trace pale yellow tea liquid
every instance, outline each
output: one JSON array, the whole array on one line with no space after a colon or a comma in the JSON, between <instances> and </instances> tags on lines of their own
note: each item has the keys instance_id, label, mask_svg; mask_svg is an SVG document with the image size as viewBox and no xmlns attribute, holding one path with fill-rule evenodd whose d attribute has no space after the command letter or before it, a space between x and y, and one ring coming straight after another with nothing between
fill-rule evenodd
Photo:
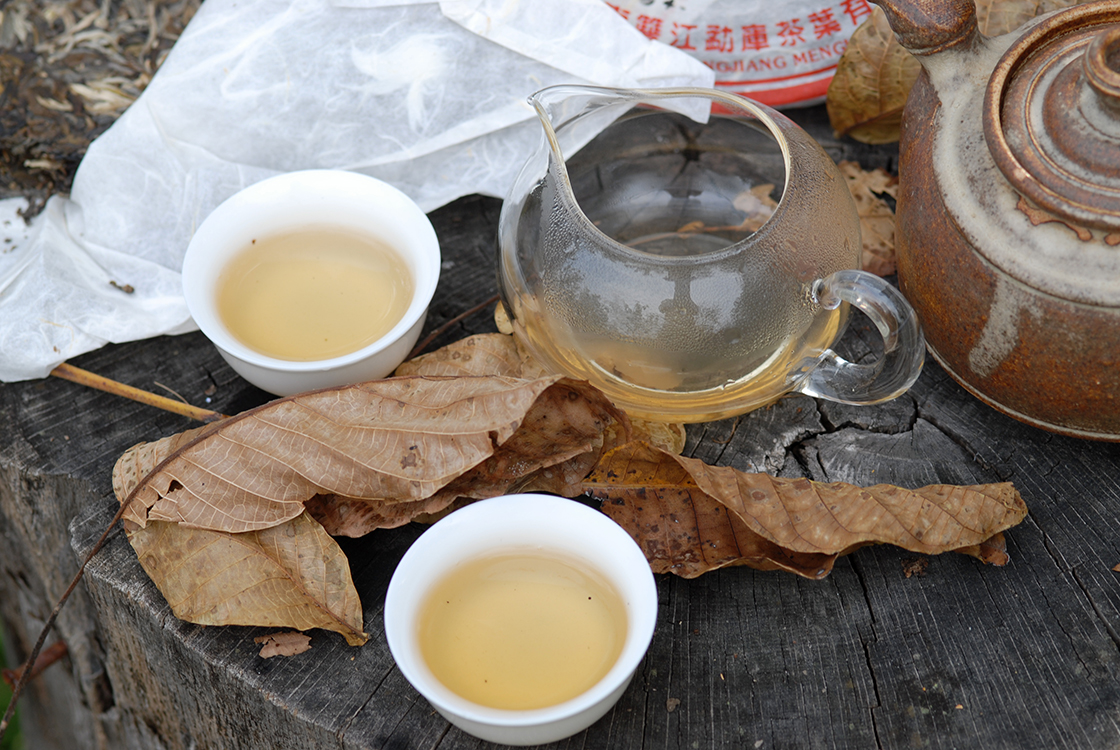
<instances>
[{"instance_id":1,"label":"pale yellow tea liquid","mask_svg":"<svg viewBox=\"0 0 1120 750\"><path fill-rule=\"evenodd\" d=\"M573 560L526 550L484 557L464 564L437 585L421 609L419 640L422 653L432 672L444 685L465 699L493 708L519 710L547 707L573 698L594 686L611 668L621 653L627 630L627 617L621 597L601 575Z\"/></svg>"},{"instance_id":2,"label":"pale yellow tea liquid","mask_svg":"<svg viewBox=\"0 0 1120 750\"><path fill-rule=\"evenodd\" d=\"M379 339L402 319L412 300L414 283L406 264L390 246L370 236L331 228L313 227L255 240L232 259L219 277L218 310L221 318L234 337L255 351L280 359L302 361L328 359L356 351Z\"/></svg>"},{"instance_id":3,"label":"pale yellow tea liquid","mask_svg":"<svg viewBox=\"0 0 1120 750\"><path fill-rule=\"evenodd\" d=\"M567 335L561 326L547 327L541 310L525 305L513 323L516 333L530 342L538 355L555 370L575 372L619 404L625 404L627 415L657 421L703 422L721 419L769 404L788 392L793 384L790 378L804 362L811 362L837 338L848 313L843 309L817 314L802 334L776 342L772 351L746 374L736 370L735 352L715 350L705 356L669 346L655 347L586 334L580 339Z\"/></svg>"}]
</instances>

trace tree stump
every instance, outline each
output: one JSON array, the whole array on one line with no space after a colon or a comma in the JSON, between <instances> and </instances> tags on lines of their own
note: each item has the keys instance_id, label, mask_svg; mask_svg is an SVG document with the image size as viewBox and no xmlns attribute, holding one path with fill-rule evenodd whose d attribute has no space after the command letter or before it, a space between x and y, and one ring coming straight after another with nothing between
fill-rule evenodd
<instances>
[{"instance_id":1,"label":"tree stump","mask_svg":"<svg viewBox=\"0 0 1120 750\"><path fill-rule=\"evenodd\" d=\"M1115 567L1120 561L1120 446L1061 437L1022 425L980 404L931 362L911 392L885 405L855 408L793 396L740 418L690 426L685 453L713 464L858 485L1014 482L1031 510L1027 520L1007 533L1010 565L998 569L959 554L925 557L890 547L864 548L841 560L821 582L744 568L722 569L691 580L659 575L660 617L650 651L620 703L594 727L555 748L864 748L868 747L1111 748L1120 743L1120 593ZM343 542L363 604L369 644L352 649L336 634L313 630L310 651L290 658L261 659L255 639L265 628L195 626L178 620L145 574L119 528L94 560L51 635L66 642L69 654L34 682L21 705L28 748L440 748L477 748L487 746L450 726L404 681L387 651L381 620L384 593L396 562L424 527L411 525ZM113 463L128 446L193 427L189 420L56 379L0 385L0 606L10 660L23 660L51 607L116 510L110 478ZM234 374L198 333L103 348L73 364L147 390L174 392L195 405L233 414L269 399ZM494 294L494 246L499 200L472 196L432 213L447 262L428 324L429 331ZM839 144L824 131L821 111L797 113L837 159L857 157L868 167L891 165L892 151ZM431 345L494 329L489 310L463 321ZM846 345L857 358L873 337L857 319Z\"/></svg>"}]
</instances>

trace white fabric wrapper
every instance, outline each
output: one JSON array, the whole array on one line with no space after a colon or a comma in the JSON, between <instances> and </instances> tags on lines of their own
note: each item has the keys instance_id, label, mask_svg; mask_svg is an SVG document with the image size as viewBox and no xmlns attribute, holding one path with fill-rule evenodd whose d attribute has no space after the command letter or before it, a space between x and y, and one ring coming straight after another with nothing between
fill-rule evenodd
<instances>
[{"instance_id":1,"label":"white fabric wrapper","mask_svg":"<svg viewBox=\"0 0 1120 750\"><path fill-rule=\"evenodd\" d=\"M311 168L342 168L373 175L402 189L428 211L473 192L501 197L542 136L527 96L543 87L567 82L623 87L712 86L712 71L687 55L643 36L600 0L445 0L439 3L372 0L206 0L144 93L89 149L78 170L69 199L55 196L13 249L0 254L0 381L45 377L58 363L102 345L194 330L181 293L180 271L183 254L196 227L219 203L243 187L279 172Z\"/></svg>"}]
</instances>

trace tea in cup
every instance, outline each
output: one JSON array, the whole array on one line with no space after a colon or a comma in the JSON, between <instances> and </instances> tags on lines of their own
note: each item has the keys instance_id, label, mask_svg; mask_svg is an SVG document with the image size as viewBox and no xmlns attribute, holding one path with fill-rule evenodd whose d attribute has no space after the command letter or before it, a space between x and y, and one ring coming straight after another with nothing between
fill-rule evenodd
<instances>
[{"instance_id":1,"label":"tea in cup","mask_svg":"<svg viewBox=\"0 0 1120 750\"><path fill-rule=\"evenodd\" d=\"M474 736L500 744L531 745L556 741L589 727L612 707L628 685L651 640L657 612L657 593L649 564L633 539L605 515L576 501L545 495L521 494L480 501L459 510L436 523L414 543L395 570L385 600L385 627L389 647L404 676L446 719Z\"/></svg>"},{"instance_id":2,"label":"tea in cup","mask_svg":"<svg viewBox=\"0 0 1120 750\"><path fill-rule=\"evenodd\" d=\"M738 96L705 89L624 90L572 85L546 88L531 97L544 131L541 148L528 159L508 194L499 221L499 287L516 336L549 369L591 382L632 415L655 420L697 422L732 416L767 404L791 391L851 403L874 403L900 395L917 379L924 357L924 343L913 309L891 284L860 270L860 222L845 180L832 160L806 132L779 113ZM883 334L885 354L873 363L843 361L831 348L844 330L850 305L863 311ZM733 115L702 125L670 110L693 111L697 102L716 104Z\"/></svg>"},{"instance_id":3,"label":"tea in cup","mask_svg":"<svg viewBox=\"0 0 1120 750\"><path fill-rule=\"evenodd\" d=\"M261 354L292 361L324 360L349 354L380 339L402 320L413 298L415 285L407 264L393 247L365 233L345 230L328 225L314 225L275 235L261 235L233 256L223 272L218 291L218 315L235 338Z\"/></svg>"},{"instance_id":4,"label":"tea in cup","mask_svg":"<svg viewBox=\"0 0 1120 750\"><path fill-rule=\"evenodd\" d=\"M183 263L184 292L193 319L239 375L269 392L280 395L376 379L389 374L408 354L419 336L439 277L440 251L435 232L423 211L401 191L375 178L340 170L310 170L287 173L255 183L226 200L203 221L190 242Z\"/></svg>"}]
</instances>

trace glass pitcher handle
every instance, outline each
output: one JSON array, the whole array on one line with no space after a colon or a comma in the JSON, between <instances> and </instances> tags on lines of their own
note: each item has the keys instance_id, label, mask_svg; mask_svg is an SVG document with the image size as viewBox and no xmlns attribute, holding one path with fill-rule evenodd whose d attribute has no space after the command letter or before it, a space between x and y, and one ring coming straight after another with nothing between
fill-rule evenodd
<instances>
[{"instance_id":1,"label":"glass pitcher handle","mask_svg":"<svg viewBox=\"0 0 1120 750\"><path fill-rule=\"evenodd\" d=\"M899 291L892 285L875 275L857 270L842 270L815 282L812 292L815 299L824 309L835 309L843 302L847 302L867 315L877 327L884 340L884 353L877 361L866 364L858 364L847 361L830 349L824 352L808 375L794 390L812 396L849 404L873 404L889 400L905 392L917 380L924 362L925 345L915 312Z\"/></svg>"}]
</instances>

